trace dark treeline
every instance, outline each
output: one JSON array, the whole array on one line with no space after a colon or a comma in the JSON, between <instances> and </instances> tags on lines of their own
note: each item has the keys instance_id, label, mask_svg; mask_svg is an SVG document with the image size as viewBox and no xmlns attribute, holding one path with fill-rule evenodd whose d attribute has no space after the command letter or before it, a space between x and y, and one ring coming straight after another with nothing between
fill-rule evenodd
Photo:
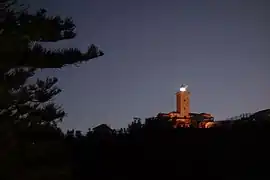
<instances>
[{"instance_id":1,"label":"dark treeline","mask_svg":"<svg viewBox=\"0 0 270 180\"><path fill-rule=\"evenodd\" d=\"M113 130L105 125L101 125L83 134L79 131L71 130L64 134L58 128L47 128L24 132L18 132L18 145L7 153L5 164L4 163L2 168L4 175L10 179L94 179L118 177L133 178L155 178L164 177L168 179L178 177L197 176L201 178L209 176L223 177L248 176L258 177L268 175L267 167L269 150L268 145L269 139L270 119L262 121L259 119L247 121L242 120L236 121L229 127L222 126L208 129L186 128L173 128L171 122L164 119L156 118L149 118L142 124L140 120L136 120L125 129Z\"/></svg>"},{"instance_id":2,"label":"dark treeline","mask_svg":"<svg viewBox=\"0 0 270 180\"><path fill-rule=\"evenodd\" d=\"M94 175L96 177L133 177L144 178L145 176L154 178L163 177L176 177L197 176L202 178L205 176L218 176L253 175L257 176L266 171L264 163L267 163L267 145L270 123L268 122L250 122L248 121L234 124L230 127L222 127L209 129L177 128L172 128L170 121L157 118L146 119L145 125L138 121L133 122L127 129L118 131L111 131L107 128L101 127L99 128L108 130L100 133L98 129L90 131L84 136L79 133L70 131L66 137L67 143L73 147L73 156L75 160L76 168L76 173L78 178L90 178Z\"/></svg>"},{"instance_id":3,"label":"dark treeline","mask_svg":"<svg viewBox=\"0 0 270 180\"><path fill-rule=\"evenodd\" d=\"M28 9L18 5L12 0L0 0L0 6L0 180L68 180L97 179L119 177L130 178L166 178L196 176L201 179L207 176L223 176L234 177L238 175L257 176L268 175L269 150L268 146L270 123L269 117L262 117L258 116L248 117L235 121L231 125L225 124L209 129L185 128L172 128L172 121L158 117L150 118L142 122L138 118L126 128L118 130L114 130L105 125L101 125L84 134L79 131L71 130L64 134L57 125L63 120L65 113L63 109L54 102L53 98L61 91L56 85L57 77L49 77L45 80L38 79L32 83L27 80L34 76L36 71L47 68L61 68L65 66L81 63L105 55L95 45L91 45L84 54L75 48L50 50L43 47L40 43L55 42L74 38L76 27L71 18L62 18L58 16L48 16L43 8L34 14L29 14Z\"/></svg>"}]
</instances>

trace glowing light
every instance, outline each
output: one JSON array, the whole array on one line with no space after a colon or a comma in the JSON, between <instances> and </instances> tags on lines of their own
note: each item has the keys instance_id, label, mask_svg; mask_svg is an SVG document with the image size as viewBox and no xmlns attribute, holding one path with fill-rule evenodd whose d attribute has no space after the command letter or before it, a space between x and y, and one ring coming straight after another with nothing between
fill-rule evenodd
<instances>
[{"instance_id":1,"label":"glowing light","mask_svg":"<svg viewBox=\"0 0 270 180\"><path fill-rule=\"evenodd\" d=\"M181 86L180 91L184 92L185 90L186 92L186 88L182 87Z\"/></svg>"},{"instance_id":2,"label":"glowing light","mask_svg":"<svg viewBox=\"0 0 270 180\"><path fill-rule=\"evenodd\" d=\"M182 92L186 91L188 86L186 85L181 85L180 90Z\"/></svg>"}]
</instances>

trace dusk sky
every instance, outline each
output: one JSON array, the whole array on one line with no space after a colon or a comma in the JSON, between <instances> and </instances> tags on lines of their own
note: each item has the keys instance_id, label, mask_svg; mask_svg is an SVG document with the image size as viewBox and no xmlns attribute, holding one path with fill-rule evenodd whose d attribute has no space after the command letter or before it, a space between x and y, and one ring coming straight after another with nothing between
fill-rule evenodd
<instances>
[{"instance_id":1,"label":"dusk sky","mask_svg":"<svg viewBox=\"0 0 270 180\"><path fill-rule=\"evenodd\" d=\"M264 0L125 0L23 0L24 3L29 3L32 9L46 8L49 15L71 16L76 24L78 34L75 39L47 45L51 47L77 47L83 51L87 49L88 44L96 44L104 51L105 55L84 64L77 68L73 66L66 67L60 70L46 70L38 74L40 77L55 76L59 78L58 86L64 90L55 100L63 106L68 115L61 126L64 130L73 128L85 131L89 128L102 123L110 124L113 128L127 127L134 116L144 118L154 116L161 112L175 111L175 94L182 83L188 84L191 95L191 111L196 112L208 112L213 114L216 120L220 120L247 112L255 112L262 109L270 108L270 15L270 0Z\"/></svg>"}]
</instances>

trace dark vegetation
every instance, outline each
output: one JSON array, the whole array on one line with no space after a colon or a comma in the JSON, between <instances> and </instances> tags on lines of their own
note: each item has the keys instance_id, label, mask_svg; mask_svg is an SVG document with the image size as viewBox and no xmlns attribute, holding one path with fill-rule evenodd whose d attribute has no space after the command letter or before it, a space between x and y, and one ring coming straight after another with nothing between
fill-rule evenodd
<instances>
[{"instance_id":1,"label":"dark vegetation","mask_svg":"<svg viewBox=\"0 0 270 180\"><path fill-rule=\"evenodd\" d=\"M48 17L45 10L41 10L32 15L24 9L8 0L0 0L0 6L0 139L0 180L32 180L37 179L41 180L80 179L98 179L115 177L136 178L167 178L193 176L200 178L207 176L231 176L243 175L260 177L268 174L269 150L268 146L269 138L270 121L269 117L256 116L248 117L235 121L229 126L224 125L210 129L182 128L172 128L172 122L158 117L146 119L142 124L141 119L135 119L126 129L112 130L104 124L84 134L73 130L64 133L56 126L66 116L64 111L51 100L61 91L56 85L58 79L50 76L45 80L38 79L33 85L26 80L33 76L37 70L47 68L61 68L66 65L75 64L102 56L103 52L94 45L90 46L86 53L82 53L77 49L65 49L49 51L41 46L39 42L54 42L75 37L75 26L70 18Z\"/></svg>"}]
</instances>

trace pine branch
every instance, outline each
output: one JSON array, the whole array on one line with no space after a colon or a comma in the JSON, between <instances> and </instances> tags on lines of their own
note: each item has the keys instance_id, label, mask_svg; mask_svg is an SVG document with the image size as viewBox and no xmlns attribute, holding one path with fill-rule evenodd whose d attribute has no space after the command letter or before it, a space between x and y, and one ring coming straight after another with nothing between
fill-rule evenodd
<instances>
[{"instance_id":1,"label":"pine branch","mask_svg":"<svg viewBox=\"0 0 270 180\"><path fill-rule=\"evenodd\" d=\"M0 26L3 31L1 34L5 35L14 35L20 37L26 37L29 41L50 42L55 42L61 40L74 38L76 35L75 31L76 27L71 18L67 18L63 19L59 16L47 16L45 9L41 9L34 14L29 14L27 10L22 10L16 11L13 9L8 8L15 3L10 4L2 5L1 12L1 17Z\"/></svg>"},{"instance_id":2,"label":"pine branch","mask_svg":"<svg viewBox=\"0 0 270 180\"><path fill-rule=\"evenodd\" d=\"M28 36L29 40L33 41L50 42L55 42L61 40L74 38L76 35L75 31L74 33L76 27L71 18L65 18L64 20L59 16L51 17L46 15L47 10L43 9L40 9L37 13L33 15L27 13L29 12L26 11L21 13L18 18L16 23L18 28L19 29L15 30L23 36L24 35Z\"/></svg>"},{"instance_id":3,"label":"pine branch","mask_svg":"<svg viewBox=\"0 0 270 180\"><path fill-rule=\"evenodd\" d=\"M3 56L3 60L0 61L1 71L5 71L9 70L13 68L23 67L42 68L60 68L66 65L70 65L89 61L90 60L104 55L103 51L99 50L96 46L92 44L84 54L79 49L75 48L70 48L53 50L49 50L45 48L38 44L37 44L30 48L30 47L26 50L16 51L12 51L17 48L13 46L13 50L4 52L0 50L0 51Z\"/></svg>"},{"instance_id":4,"label":"pine branch","mask_svg":"<svg viewBox=\"0 0 270 180\"><path fill-rule=\"evenodd\" d=\"M16 68L18 69L13 69L9 71L10 72L4 74L4 79L0 80L0 84L3 85L5 84L8 89L13 90L11 89L16 90L21 87L21 86L25 84L26 80L34 75L35 69L33 68Z\"/></svg>"},{"instance_id":5,"label":"pine branch","mask_svg":"<svg viewBox=\"0 0 270 180\"><path fill-rule=\"evenodd\" d=\"M55 42L61 40L74 38L76 34L75 32L75 26L71 18L61 19L59 16L51 17L46 16L46 10L42 9L33 15L29 14L26 10L17 12L10 10L6 10L4 21L0 23L1 30L0 39L0 53L4 60L0 61L0 67L3 68L29 67L44 68L60 68L66 65L83 62L103 55L105 54L92 44L86 53L79 52L80 50L73 48L68 49L48 50L37 44L30 48L32 42Z\"/></svg>"},{"instance_id":6,"label":"pine branch","mask_svg":"<svg viewBox=\"0 0 270 180\"><path fill-rule=\"evenodd\" d=\"M31 120L32 123L34 119L35 118L39 120L38 124L46 123L57 123L57 121L59 121L61 122L63 117L65 116L65 112L58 106L53 103L50 103L43 107L39 108L37 108L29 113L27 117L27 119Z\"/></svg>"},{"instance_id":7,"label":"pine branch","mask_svg":"<svg viewBox=\"0 0 270 180\"><path fill-rule=\"evenodd\" d=\"M66 65L69 65L88 61L91 59L104 55L104 53L98 49L95 45L91 45L86 53L83 53L79 50L75 48L63 49L59 49L54 51L48 50L44 48L40 45L36 45L24 55L20 65L23 66L33 67L40 68L60 68Z\"/></svg>"}]
</instances>

